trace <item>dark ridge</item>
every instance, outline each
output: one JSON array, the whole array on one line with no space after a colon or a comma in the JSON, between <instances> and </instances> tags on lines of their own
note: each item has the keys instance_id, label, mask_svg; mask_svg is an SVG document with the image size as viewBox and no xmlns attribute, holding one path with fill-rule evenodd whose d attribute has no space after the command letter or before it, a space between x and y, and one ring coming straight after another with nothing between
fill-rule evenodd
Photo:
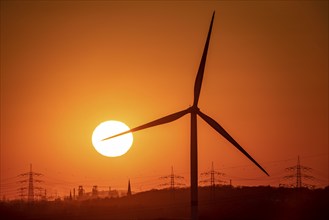
<instances>
[{"instance_id":1,"label":"dark ridge","mask_svg":"<svg viewBox=\"0 0 329 220\"><path fill-rule=\"evenodd\" d=\"M152 190L135 194L128 197L116 198L94 199L82 201L65 200L49 201L40 201L31 203L19 201L14 201L0 202L0 212L2 219L14 219L53 220L57 219L84 220L90 219L101 220L126 220L130 219L157 220L168 220L189 219L190 215L190 190L187 188L184 189L166 190ZM322 189L312 189L303 188L299 189L287 188L277 188L260 186L258 187L221 187L212 188L208 187L199 188L199 220L206 220L218 219L231 220L236 219L259 220L264 219L271 220L294 219L298 220L315 219L319 220L324 219L329 219L328 205L329 203L329 187Z\"/></svg>"}]
</instances>

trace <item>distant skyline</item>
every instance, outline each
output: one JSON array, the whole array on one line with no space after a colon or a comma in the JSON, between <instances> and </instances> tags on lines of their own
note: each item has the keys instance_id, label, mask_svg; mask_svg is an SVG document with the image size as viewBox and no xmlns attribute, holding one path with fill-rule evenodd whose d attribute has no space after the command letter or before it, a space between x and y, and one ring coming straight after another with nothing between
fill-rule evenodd
<instances>
[{"instance_id":1,"label":"distant skyline","mask_svg":"<svg viewBox=\"0 0 329 220\"><path fill-rule=\"evenodd\" d=\"M328 1L232 1L154 1L70 1L51 2L31 1L1 1L1 12L1 197L6 193L5 185L21 173L28 172L30 162L34 171L44 174L45 186L61 195L68 194L73 187L99 185L101 189L110 186L114 189L126 189L129 178L133 192L158 187L160 176L170 174L170 168L174 165L175 173L184 177L189 185L189 116L170 124L134 133L134 142L132 147L124 156L109 159L96 152L91 143L92 132L99 123L108 120L122 121L131 128L188 107L193 104L193 84L202 53L212 12L216 13L199 104L200 109L220 123L269 173L268 178L240 153L198 117L199 173L209 170L213 160L215 169L226 174L226 182L231 178L234 185L267 185L278 186L286 175L285 168L296 165L299 154L302 165L313 168L311 175L318 179L313 184L321 188L329 184L328 89Z\"/></svg>"}]
</instances>

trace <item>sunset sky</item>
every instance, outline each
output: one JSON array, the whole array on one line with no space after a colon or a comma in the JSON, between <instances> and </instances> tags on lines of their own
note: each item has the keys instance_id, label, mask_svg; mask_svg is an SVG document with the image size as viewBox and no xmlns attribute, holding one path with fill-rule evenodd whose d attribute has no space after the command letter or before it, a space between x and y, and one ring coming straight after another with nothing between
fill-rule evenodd
<instances>
[{"instance_id":1,"label":"sunset sky","mask_svg":"<svg viewBox=\"0 0 329 220\"><path fill-rule=\"evenodd\" d=\"M21 187L16 176L29 170L29 164L33 163L33 170L43 174L41 186L48 189L49 194L69 194L70 189L83 185L87 192L94 185L99 185L100 190L115 189L126 189L129 177L134 192L157 188L163 181L158 177L170 174L172 165L176 174L186 177L184 183L189 185L190 117L186 116L174 122L134 133L134 142L132 147L125 155L115 158L104 157L95 150L91 142L92 131L100 123L107 120L120 120L131 128L169 114L188 108L193 102L193 86L203 49L212 13L216 12L199 104L200 109L221 124L269 173L270 177L266 176L242 154L198 117L199 173L209 170L213 161L216 169L226 174L224 181L232 180L233 185L268 185L277 186L281 183L289 183L282 178L289 173L283 169L296 165L299 154L302 165L313 168L313 172L307 173L317 179L306 182L320 188L329 184L328 125L328 1L322 1L204 1L141 1L43 1L1 1L1 196L15 197L17 188Z\"/></svg>"}]
</instances>

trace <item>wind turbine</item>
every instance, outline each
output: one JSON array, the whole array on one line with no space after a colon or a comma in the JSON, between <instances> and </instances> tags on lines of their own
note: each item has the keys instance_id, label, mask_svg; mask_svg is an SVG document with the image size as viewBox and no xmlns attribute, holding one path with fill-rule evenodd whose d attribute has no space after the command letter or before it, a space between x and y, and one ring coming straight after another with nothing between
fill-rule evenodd
<instances>
[{"instance_id":1,"label":"wind turbine","mask_svg":"<svg viewBox=\"0 0 329 220\"><path fill-rule=\"evenodd\" d=\"M214 10L212 17L206 41L204 49L194 85L194 96L193 105L186 109L166 116L155 120L137 127L133 128L129 130L107 138L103 139L103 141L109 139L126 134L126 133L133 132L160 125L174 121L189 113L191 114L190 147L190 168L191 200L191 216L193 220L198 219L198 169L197 146L197 114L205 121L214 129L226 139L250 160L267 175L269 176L269 174L240 146L222 126L213 119L199 110L198 104L204 72L209 43L215 14Z\"/></svg>"}]
</instances>

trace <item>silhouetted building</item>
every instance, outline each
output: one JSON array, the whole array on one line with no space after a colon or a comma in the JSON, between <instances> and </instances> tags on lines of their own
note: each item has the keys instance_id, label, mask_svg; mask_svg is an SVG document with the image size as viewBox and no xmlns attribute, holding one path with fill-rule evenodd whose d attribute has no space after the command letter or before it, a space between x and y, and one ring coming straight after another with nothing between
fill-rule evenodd
<instances>
[{"instance_id":1,"label":"silhouetted building","mask_svg":"<svg viewBox=\"0 0 329 220\"><path fill-rule=\"evenodd\" d=\"M98 195L98 189L97 185L94 185L92 189L92 197L97 197Z\"/></svg>"},{"instance_id":2,"label":"silhouetted building","mask_svg":"<svg viewBox=\"0 0 329 220\"><path fill-rule=\"evenodd\" d=\"M78 189L78 196L81 197L84 195L84 190L82 185L80 185Z\"/></svg>"},{"instance_id":3,"label":"silhouetted building","mask_svg":"<svg viewBox=\"0 0 329 220\"><path fill-rule=\"evenodd\" d=\"M109 189L108 194L108 198L118 198L119 196L119 192L116 190L112 190L110 186Z\"/></svg>"}]
</instances>

